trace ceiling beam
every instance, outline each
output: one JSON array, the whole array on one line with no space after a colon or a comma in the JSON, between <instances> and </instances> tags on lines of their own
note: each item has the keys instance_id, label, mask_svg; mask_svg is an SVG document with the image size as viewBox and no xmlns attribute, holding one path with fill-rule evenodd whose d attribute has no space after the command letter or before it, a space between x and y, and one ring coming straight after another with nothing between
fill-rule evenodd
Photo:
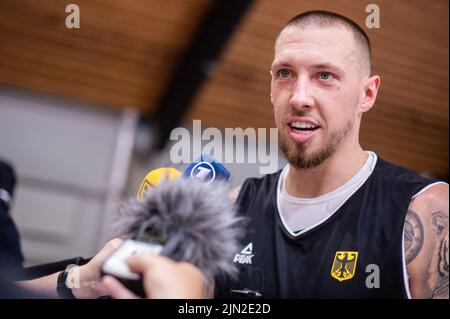
<instances>
[{"instance_id":1,"label":"ceiling beam","mask_svg":"<svg viewBox=\"0 0 450 319\"><path fill-rule=\"evenodd\" d=\"M252 2L252 0L215 0L203 18L186 52L178 62L173 73L161 95L152 115L144 115L141 119L144 124L148 124L157 129L152 131L158 135L153 148L162 149L165 145L173 128L179 126L192 102L208 75L212 73L216 62L231 36Z\"/></svg>"}]
</instances>

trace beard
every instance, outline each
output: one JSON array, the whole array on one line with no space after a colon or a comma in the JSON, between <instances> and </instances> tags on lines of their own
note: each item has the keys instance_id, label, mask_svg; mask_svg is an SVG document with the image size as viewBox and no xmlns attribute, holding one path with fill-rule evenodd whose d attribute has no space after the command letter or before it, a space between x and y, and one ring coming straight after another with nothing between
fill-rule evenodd
<instances>
[{"instance_id":1,"label":"beard","mask_svg":"<svg viewBox=\"0 0 450 319\"><path fill-rule=\"evenodd\" d=\"M349 133L352 129L354 125L353 119L350 119L343 128L334 131L329 134L319 148L308 151L310 147L311 142L301 143L292 143L287 137L282 134L278 134L278 138L279 146L286 158L288 162L296 168L301 169L309 169L320 165L334 153L341 142Z\"/></svg>"}]
</instances>

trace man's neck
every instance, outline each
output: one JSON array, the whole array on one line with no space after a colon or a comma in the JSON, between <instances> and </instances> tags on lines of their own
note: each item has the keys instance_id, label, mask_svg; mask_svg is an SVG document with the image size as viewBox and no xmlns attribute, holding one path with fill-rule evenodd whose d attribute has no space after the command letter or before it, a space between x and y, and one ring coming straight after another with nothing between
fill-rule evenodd
<instances>
[{"instance_id":1,"label":"man's neck","mask_svg":"<svg viewBox=\"0 0 450 319\"><path fill-rule=\"evenodd\" d=\"M325 194L334 190L341 186L351 179L362 168L368 157L366 152L359 146L350 150L341 149L334 153L320 165L309 169L298 169L289 164L289 172L286 179L286 191L292 196L304 198L313 198Z\"/></svg>"}]
</instances>

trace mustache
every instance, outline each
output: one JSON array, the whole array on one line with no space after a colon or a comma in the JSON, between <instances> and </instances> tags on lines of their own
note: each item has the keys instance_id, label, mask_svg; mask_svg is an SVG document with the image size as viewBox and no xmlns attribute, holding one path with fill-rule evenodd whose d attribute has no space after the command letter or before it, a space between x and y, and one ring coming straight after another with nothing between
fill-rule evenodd
<instances>
[{"instance_id":1,"label":"mustache","mask_svg":"<svg viewBox=\"0 0 450 319\"><path fill-rule=\"evenodd\" d=\"M309 111L305 111L296 109L292 109L290 116L304 117L304 116L308 115Z\"/></svg>"}]
</instances>

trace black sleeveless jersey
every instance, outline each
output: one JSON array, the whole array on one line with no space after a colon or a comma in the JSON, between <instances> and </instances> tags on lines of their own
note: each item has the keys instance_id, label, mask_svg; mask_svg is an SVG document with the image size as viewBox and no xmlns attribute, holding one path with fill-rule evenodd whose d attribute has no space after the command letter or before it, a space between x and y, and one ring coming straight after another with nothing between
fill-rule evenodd
<instances>
[{"instance_id":1,"label":"black sleeveless jersey","mask_svg":"<svg viewBox=\"0 0 450 319\"><path fill-rule=\"evenodd\" d=\"M264 177L247 179L242 186L236 203L239 211L244 217L246 224L241 247L233 258L239 269L239 274L234 280L216 279L216 298L251 297L274 298L407 298L403 256L403 227L408 207L413 196L433 181L419 176L399 166L389 163L378 158L374 171L360 188L329 218L319 225L296 236L292 236L285 228L280 218L277 206L277 187L281 171Z\"/></svg>"}]
</instances>

